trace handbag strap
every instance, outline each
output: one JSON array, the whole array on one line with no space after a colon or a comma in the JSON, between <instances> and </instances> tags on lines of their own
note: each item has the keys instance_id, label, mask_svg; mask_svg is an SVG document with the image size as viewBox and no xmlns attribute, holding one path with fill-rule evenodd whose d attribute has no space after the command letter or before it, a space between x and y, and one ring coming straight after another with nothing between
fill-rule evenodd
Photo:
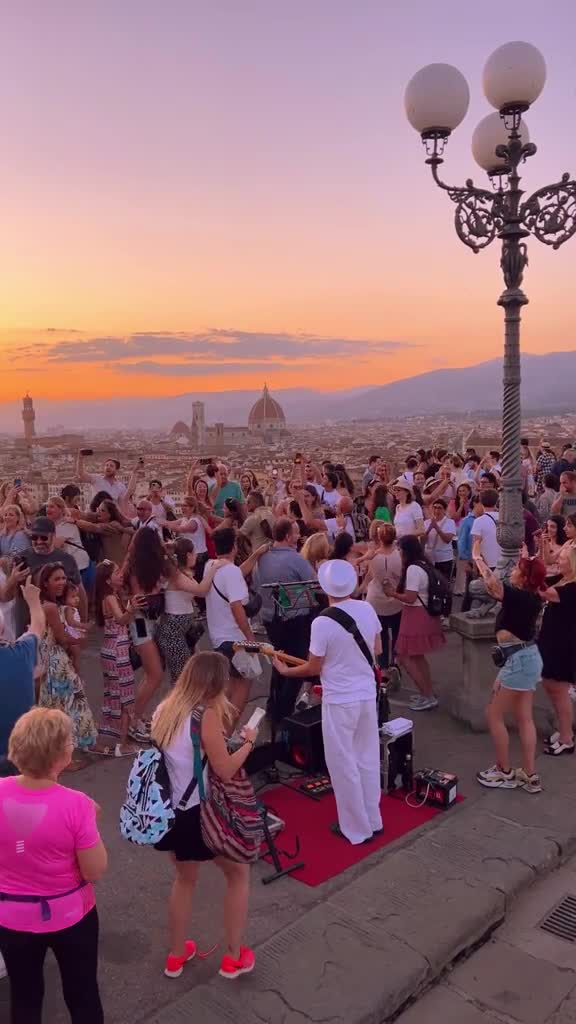
<instances>
[{"instance_id":1,"label":"handbag strap","mask_svg":"<svg viewBox=\"0 0 576 1024\"><path fill-rule=\"evenodd\" d=\"M195 709L191 716L190 723L190 735L192 742L194 753L194 772L193 777L181 799L178 805L179 809L184 809L190 798L198 786L200 801L205 800L204 771L207 761L207 754L203 759L201 755L200 736L200 726L205 707L200 707Z\"/></svg>"},{"instance_id":2,"label":"handbag strap","mask_svg":"<svg viewBox=\"0 0 576 1024\"><path fill-rule=\"evenodd\" d=\"M320 613L320 617L326 617L336 622L349 633L352 635L357 645L372 668L374 668L374 660L366 642L353 618L341 609L334 606L332 606Z\"/></svg>"}]
</instances>

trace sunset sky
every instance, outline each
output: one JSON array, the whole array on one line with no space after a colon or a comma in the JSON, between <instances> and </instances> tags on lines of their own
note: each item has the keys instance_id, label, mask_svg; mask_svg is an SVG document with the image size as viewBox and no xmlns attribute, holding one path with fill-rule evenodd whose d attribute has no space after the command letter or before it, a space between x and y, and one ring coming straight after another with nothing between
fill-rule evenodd
<instances>
[{"instance_id":1,"label":"sunset sky","mask_svg":"<svg viewBox=\"0 0 576 1024\"><path fill-rule=\"evenodd\" d=\"M470 175L485 185L469 149L476 122L490 110L480 88L485 58L502 42L522 37L540 47L549 65L546 89L526 120L539 152L525 169L525 187L532 191L576 169L576 15L573 0L523 3L520 29L515 5L467 7L459 0L249 0L49 0L5 0L0 21L0 114L2 129L0 255L0 401L14 401L28 389L35 397L58 399L260 387L265 379L273 389L303 385L331 389L380 383L432 369L476 363L502 352L498 246L476 257L459 242L453 228L453 205L432 185L420 140L405 120L402 97L407 80L423 64L442 60L459 66L471 84L470 114L449 143L443 175L458 184ZM523 348L533 353L576 348L576 239L556 253L532 241L525 287L531 302L524 315Z\"/></svg>"}]
</instances>

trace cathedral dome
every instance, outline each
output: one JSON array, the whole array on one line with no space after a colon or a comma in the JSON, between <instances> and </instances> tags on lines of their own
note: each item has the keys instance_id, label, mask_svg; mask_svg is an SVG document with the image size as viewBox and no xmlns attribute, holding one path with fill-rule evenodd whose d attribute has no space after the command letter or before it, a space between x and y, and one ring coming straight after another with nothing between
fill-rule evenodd
<instances>
[{"instance_id":1,"label":"cathedral dome","mask_svg":"<svg viewBox=\"0 0 576 1024\"><path fill-rule=\"evenodd\" d=\"M275 430L281 430L285 429L286 421L283 410L279 403L271 397L266 384L263 390L263 394L257 401L252 408L249 415L248 423L250 430L254 431Z\"/></svg>"},{"instance_id":2,"label":"cathedral dome","mask_svg":"<svg viewBox=\"0 0 576 1024\"><path fill-rule=\"evenodd\" d=\"M171 439L175 439L183 437L190 441L191 439L191 432L189 426L182 421L178 421L171 430L170 435Z\"/></svg>"}]
</instances>

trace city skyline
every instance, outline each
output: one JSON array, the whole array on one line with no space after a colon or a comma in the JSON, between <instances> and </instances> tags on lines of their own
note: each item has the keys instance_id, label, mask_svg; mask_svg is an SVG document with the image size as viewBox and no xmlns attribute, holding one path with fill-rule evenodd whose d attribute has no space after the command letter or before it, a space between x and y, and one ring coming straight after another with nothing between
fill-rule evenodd
<instances>
[{"instance_id":1,"label":"city skyline","mask_svg":"<svg viewBox=\"0 0 576 1024\"><path fill-rule=\"evenodd\" d=\"M35 397L59 400L241 389L309 387L327 390L380 384L443 367L468 366L502 355L500 272L496 247L476 258L459 244L452 225L453 207L431 184L420 141L405 120L402 103L405 84L420 66L438 59L459 65L471 85L471 110L448 146L443 174L450 181L484 177L470 153L471 131L488 109L480 84L483 62L496 46L519 35L514 11L502 10L496 22L462 26L459 4L446 0L440 14L419 1L397 12L378 4L296 0L288 9L255 0L242 6L223 0L206 8L176 0L161 9L149 0L82 10L62 0L49 7L27 0L4 15L4 195L0 361L2 401L18 401L28 387ZM540 153L525 168L527 191L553 180L576 165L576 141L562 128L574 101L574 66L569 33L557 33L558 18L571 12L568 1L552 3L546 23L536 2L525 4L520 36L540 47L548 63L547 88L525 119ZM523 350L534 354L576 348L569 248L553 254L532 241L525 287L531 303L524 315Z\"/></svg>"}]
</instances>

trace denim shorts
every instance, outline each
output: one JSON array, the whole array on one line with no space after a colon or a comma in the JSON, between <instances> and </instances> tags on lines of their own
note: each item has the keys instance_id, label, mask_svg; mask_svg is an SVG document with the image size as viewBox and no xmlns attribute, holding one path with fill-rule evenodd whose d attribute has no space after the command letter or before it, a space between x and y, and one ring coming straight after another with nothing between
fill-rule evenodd
<instances>
[{"instance_id":1,"label":"denim shorts","mask_svg":"<svg viewBox=\"0 0 576 1024\"><path fill-rule=\"evenodd\" d=\"M542 677L542 659L537 646L534 644L528 647L518 650L510 656L498 674L498 679L502 687L516 691L534 691Z\"/></svg>"},{"instance_id":2,"label":"denim shorts","mask_svg":"<svg viewBox=\"0 0 576 1024\"><path fill-rule=\"evenodd\" d=\"M129 625L130 638L133 645L137 647L154 639L156 631L156 627L157 621L148 619L144 616L137 614Z\"/></svg>"}]
</instances>

